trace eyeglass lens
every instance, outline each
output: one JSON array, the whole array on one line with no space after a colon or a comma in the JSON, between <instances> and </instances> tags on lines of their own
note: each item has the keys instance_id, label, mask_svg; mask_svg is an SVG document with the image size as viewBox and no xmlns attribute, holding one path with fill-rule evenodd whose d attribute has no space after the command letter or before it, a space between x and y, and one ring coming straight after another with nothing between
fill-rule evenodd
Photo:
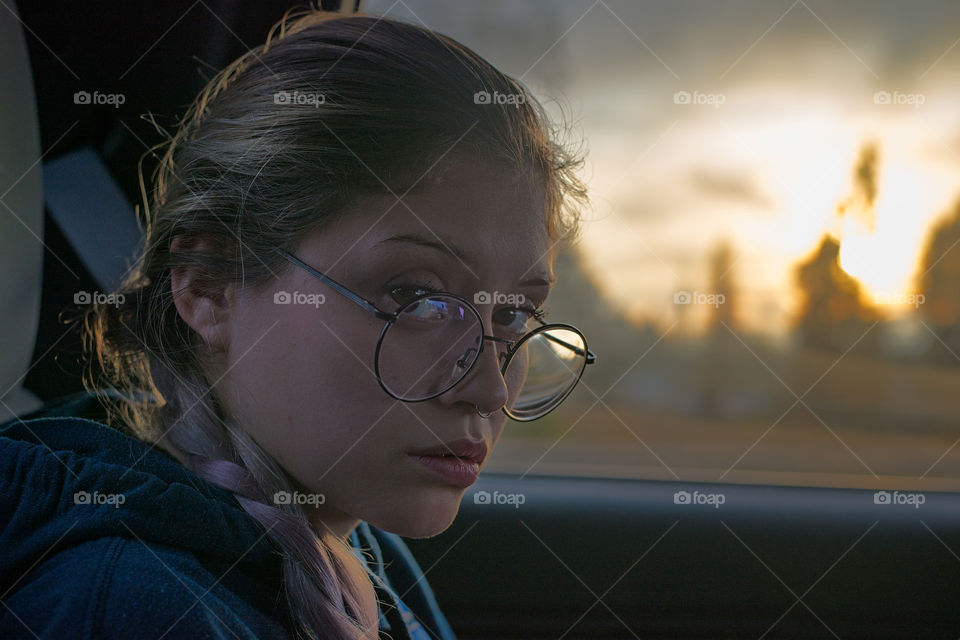
<instances>
[{"instance_id":1,"label":"eyeglass lens","mask_svg":"<svg viewBox=\"0 0 960 640\"><path fill-rule=\"evenodd\" d=\"M393 396L410 401L422 400L440 394L458 383L467 373L477 358L483 336L482 322L478 314L456 298L440 295L417 299L402 308L396 320L384 330L377 354L377 368L382 384ZM530 420L543 415L558 406L577 383L586 363L586 346L582 335L573 329L551 326L527 335L517 348L503 373L509 392L507 414L518 420Z\"/></svg>"}]
</instances>

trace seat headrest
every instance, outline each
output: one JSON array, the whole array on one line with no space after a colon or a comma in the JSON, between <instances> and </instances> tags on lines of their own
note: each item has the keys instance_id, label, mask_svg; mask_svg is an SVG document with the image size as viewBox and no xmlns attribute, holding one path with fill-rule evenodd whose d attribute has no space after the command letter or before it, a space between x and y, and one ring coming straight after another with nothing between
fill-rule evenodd
<instances>
[{"instance_id":1,"label":"seat headrest","mask_svg":"<svg viewBox=\"0 0 960 640\"><path fill-rule=\"evenodd\" d=\"M39 407L41 401L23 388L22 383L30 365L36 338L41 297L44 244L41 151L35 95L26 42L15 4L0 12L0 63L4 71L0 77L0 178L0 307L0 422Z\"/></svg>"}]
</instances>

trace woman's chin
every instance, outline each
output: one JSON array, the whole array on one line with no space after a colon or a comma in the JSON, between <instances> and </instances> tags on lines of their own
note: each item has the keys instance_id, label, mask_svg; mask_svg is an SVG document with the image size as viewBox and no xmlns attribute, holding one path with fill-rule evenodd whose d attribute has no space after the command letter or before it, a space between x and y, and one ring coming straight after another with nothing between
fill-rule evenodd
<instances>
[{"instance_id":1,"label":"woman's chin","mask_svg":"<svg viewBox=\"0 0 960 640\"><path fill-rule=\"evenodd\" d=\"M463 490L450 492L439 496L434 495L426 499L417 500L414 504L406 504L404 509L396 510L389 514L383 514L383 518L365 519L371 524L379 528L407 538L426 538L438 535L447 529L453 522L458 512Z\"/></svg>"}]
</instances>

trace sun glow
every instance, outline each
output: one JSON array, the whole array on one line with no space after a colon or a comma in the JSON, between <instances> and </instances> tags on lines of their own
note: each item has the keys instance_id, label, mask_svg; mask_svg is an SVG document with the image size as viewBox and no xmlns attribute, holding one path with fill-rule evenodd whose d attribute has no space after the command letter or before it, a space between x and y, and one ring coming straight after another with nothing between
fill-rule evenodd
<instances>
[{"instance_id":1,"label":"sun glow","mask_svg":"<svg viewBox=\"0 0 960 640\"><path fill-rule=\"evenodd\" d=\"M935 197L936 190L928 169L921 165L890 158L883 165L879 179L878 195L873 212L873 230L851 217L844 217L840 258L842 268L860 281L875 300L895 299L914 292L918 261L930 222L944 204Z\"/></svg>"}]
</instances>

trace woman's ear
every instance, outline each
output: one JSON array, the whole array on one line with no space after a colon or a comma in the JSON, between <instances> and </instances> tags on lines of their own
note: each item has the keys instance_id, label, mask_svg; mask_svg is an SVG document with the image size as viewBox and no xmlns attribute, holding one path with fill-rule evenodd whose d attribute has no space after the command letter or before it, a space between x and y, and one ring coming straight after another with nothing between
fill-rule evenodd
<instances>
[{"instance_id":1,"label":"woman's ear","mask_svg":"<svg viewBox=\"0 0 960 640\"><path fill-rule=\"evenodd\" d=\"M175 266L171 268L171 287L174 303L182 319L205 340L212 350L225 351L229 345L229 324L231 307L234 297L233 285L211 286L210 280L200 270L200 266ZM185 253L194 251L207 253L216 251L217 244L208 238L179 234L172 238L170 244L170 254Z\"/></svg>"}]
</instances>

